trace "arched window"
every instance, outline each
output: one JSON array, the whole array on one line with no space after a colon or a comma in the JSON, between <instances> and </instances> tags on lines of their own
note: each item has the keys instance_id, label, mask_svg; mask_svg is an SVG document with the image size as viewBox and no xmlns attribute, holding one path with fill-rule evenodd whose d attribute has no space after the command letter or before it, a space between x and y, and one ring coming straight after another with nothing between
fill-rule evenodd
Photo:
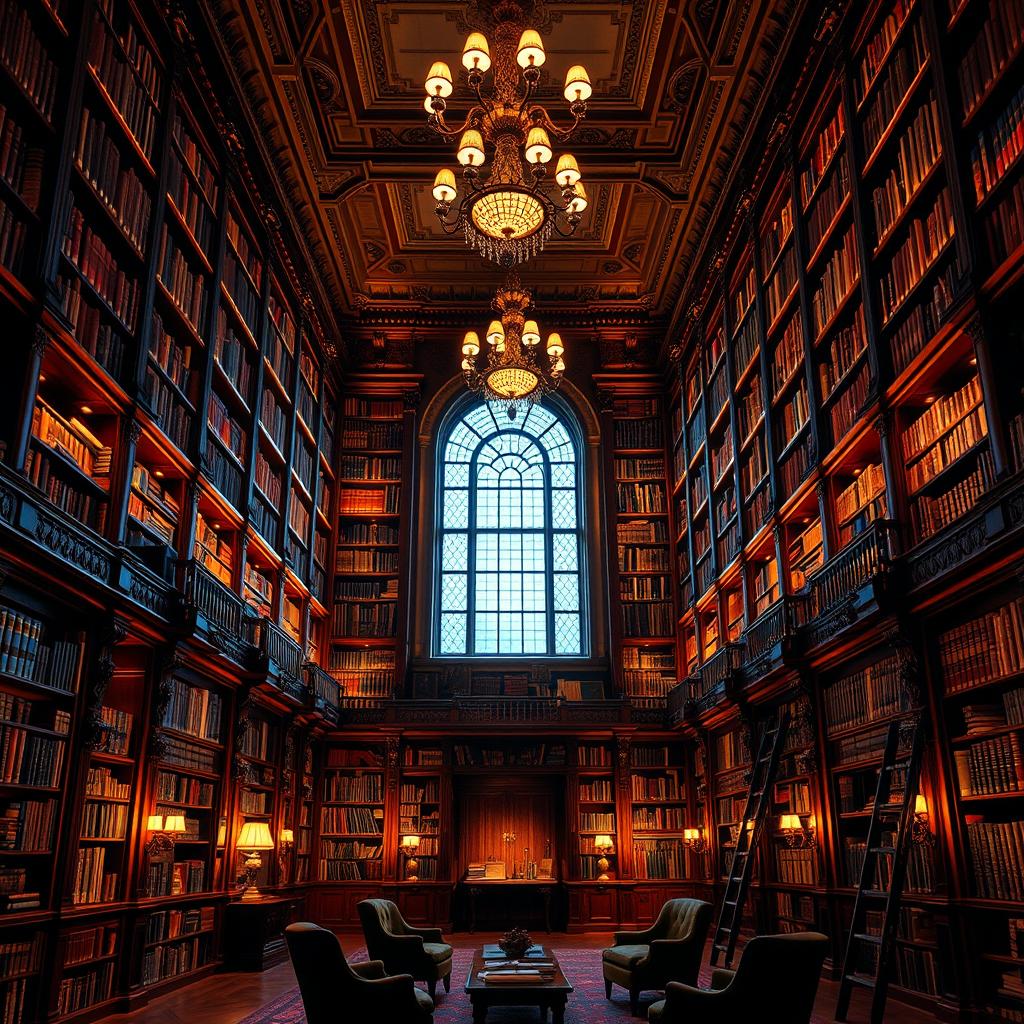
<instances>
[{"instance_id":1,"label":"arched window","mask_svg":"<svg viewBox=\"0 0 1024 1024\"><path fill-rule=\"evenodd\" d=\"M434 651L439 656L538 656L579 657L587 654L582 572L582 504L581 469L576 426L560 403L528 406L514 422L482 400L457 408L439 437Z\"/></svg>"}]
</instances>

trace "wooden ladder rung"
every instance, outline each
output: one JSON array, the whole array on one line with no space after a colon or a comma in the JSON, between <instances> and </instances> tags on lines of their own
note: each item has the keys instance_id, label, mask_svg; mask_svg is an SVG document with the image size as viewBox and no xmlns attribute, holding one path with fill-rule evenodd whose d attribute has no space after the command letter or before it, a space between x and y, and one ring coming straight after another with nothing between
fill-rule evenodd
<instances>
[{"instance_id":1,"label":"wooden ladder rung","mask_svg":"<svg viewBox=\"0 0 1024 1024\"><path fill-rule=\"evenodd\" d=\"M882 942L882 937L865 933L855 933L855 939L862 942L880 946Z\"/></svg>"},{"instance_id":2,"label":"wooden ladder rung","mask_svg":"<svg viewBox=\"0 0 1024 1024\"><path fill-rule=\"evenodd\" d=\"M876 986L875 979L866 977L862 975L853 974L849 974L844 977L844 980L852 984L858 985L865 988L874 989Z\"/></svg>"}]
</instances>

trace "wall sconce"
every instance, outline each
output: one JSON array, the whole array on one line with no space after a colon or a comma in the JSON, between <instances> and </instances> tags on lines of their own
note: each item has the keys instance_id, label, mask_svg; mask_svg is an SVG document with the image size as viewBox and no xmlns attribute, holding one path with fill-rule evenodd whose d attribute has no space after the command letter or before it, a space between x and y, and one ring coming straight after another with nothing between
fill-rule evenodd
<instances>
[{"instance_id":1,"label":"wall sconce","mask_svg":"<svg viewBox=\"0 0 1024 1024\"><path fill-rule=\"evenodd\" d=\"M683 835L684 845L697 855L706 853L708 849L708 845L703 833L703 829L699 828L685 828Z\"/></svg>"},{"instance_id":2,"label":"wall sconce","mask_svg":"<svg viewBox=\"0 0 1024 1024\"><path fill-rule=\"evenodd\" d=\"M257 875L262 866L261 851L272 850L274 846L268 823L247 821L243 825L236 846L245 858L245 882L242 898L243 902L259 901L262 897L256 884Z\"/></svg>"},{"instance_id":3,"label":"wall sconce","mask_svg":"<svg viewBox=\"0 0 1024 1024\"><path fill-rule=\"evenodd\" d=\"M147 830L149 837L146 847L147 854L151 854L159 850L166 850L173 847L174 835L180 835L186 833L185 819L183 815L149 815L147 819Z\"/></svg>"},{"instance_id":4,"label":"wall sconce","mask_svg":"<svg viewBox=\"0 0 1024 1024\"><path fill-rule=\"evenodd\" d=\"M280 833L279 842L283 851L288 851L294 843L294 833L292 829L287 828L283 828Z\"/></svg>"},{"instance_id":5,"label":"wall sconce","mask_svg":"<svg viewBox=\"0 0 1024 1024\"><path fill-rule=\"evenodd\" d=\"M610 863L607 855L614 849L614 842L610 835L602 834L594 836L594 847L596 852L600 855L597 864L599 872L597 881L605 881L609 880L608 872L610 867Z\"/></svg>"},{"instance_id":6,"label":"wall sconce","mask_svg":"<svg viewBox=\"0 0 1024 1024\"><path fill-rule=\"evenodd\" d=\"M929 827L929 813L927 801L924 794L916 794L911 837L913 844L930 846L934 845L935 837Z\"/></svg>"},{"instance_id":7,"label":"wall sconce","mask_svg":"<svg viewBox=\"0 0 1024 1024\"><path fill-rule=\"evenodd\" d=\"M816 844L815 833L815 819L810 815L805 826L799 814L783 814L780 819L779 828L780 833L786 840L788 846L792 848L814 848Z\"/></svg>"},{"instance_id":8,"label":"wall sconce","mask_svg":"<svg viewBox=\"0 0 1024 1024\"><path fill-rule=\"evenodd\" d=\"M406 881L417 881L419 864L416 856L420 843L420 837L417 835L408 835L403 837L402 843L400 849L406 858Z\"/></svg>"},{"instance_id":9,"label":"wall sconce","mask_svg":"<svg viewBox=\"0 0 1024 1024\"><path fill-rule=\"evenodd\" d=\"M288 867L289 857L294 845L294 831L289 828L282 828L279 833L278 850L278 861L280 876L281 880L285 882L289 881L288 872Z\"/></svg>"}]
</instances>

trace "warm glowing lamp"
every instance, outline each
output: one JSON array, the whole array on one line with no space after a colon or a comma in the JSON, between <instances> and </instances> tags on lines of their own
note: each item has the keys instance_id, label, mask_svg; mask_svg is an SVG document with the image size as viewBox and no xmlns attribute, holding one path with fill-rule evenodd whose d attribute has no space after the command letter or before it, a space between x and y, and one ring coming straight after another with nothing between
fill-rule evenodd
<instances>
[{"instance_id":1,"label":"warm glowing lamp","mask_svg":"<svg viewBox=\"0 0 1024 1024\"><path fill-rule=\"evenodd\" d=\"M604 881L609 880L608 871L610 867L610 863L607 856L615 846L611 836L606 834L599 834L594 837L594 848L600 855L597 864L599 872L598 881Z\"/></svg>"},{"instance_id":2,"label":"warm glowing lamp","mask_svg":"<svg viewBox=\"0 0 1024 1024\"><path fill-rule=\"evenodd\" d=\"M437 172L432 190L432 195L437 202L449 203L454 200L457 190L454 173L449 168L442 168Z\"/></svg>"},{"instance_id":3,"label":"warm glowing lamp","mask_svg":"<svg viewBox=\"0 0 1024 1024\"><path fill-rule=\"evenodd\" d=\"M588 205L588 201L584 187L581 181L576 181L574 188L574 193L569 202L569 212L576 214L582 214L586 209Z\"/></svg>"},{"instance_id":4,"label":"warm glowing lamp","mask_svg":"<svg viewBox=\"0 0 1024 1024\"><path fill-rule=\"evenodd\" d=\"M417 881L419 864L416 855L421 841L419 835L407 835L402 838L402 842L400 849L406 858L406 881Z\"/></svg>"},{"instance_id":5,"label":"warm glowing lamp","mask_svg":"<svg viewBox=\"0 0 1024 1024\"><path fill-rule=\"evenodd\" d=\"M522 343L530 348L540 343L541 337L539 331L539 326L535 320L527 320L524 324L522 332Z\"/></svg>"},{"instance_id":6,"label":"warm glowing lamp","mask_svg":"<svg viewBox=\"0 0 1024 1024\"><path fill-rule=\"evenodd\" d=\"M544 64L546 57L540 35L536 30L526 28L521 35L517 53L517 62L524 70L531 67L538 68Z\"/></svg>"},{"instance_id":7,"label":"warm glowing lamp","mask_svg":"<svg viewBox=\"0 0 1024 1024\"><path fill-rule=\"evenodd\" d=\"M452 75L449 67L444 61L437 61L432 64L425 83L426 92L430 96L438 96L444 98L450 96L453 90Z\"/></svg>"},{"instance_id":8,"label":"warm glowing lamp","mask_svg":"<svg viewBox=\"0 0 1024 1024\"><path fill-rule=\"evenodd\" d=\"M282 846L291 846L294 842L294 833L292 829L288 828L283 828L280 833L280 842Z\"/></svg>"},{"instance_id":9,"label":"warm glowing lamp","mask_svg":"<svg viewBox=\"0 0 1024 1024\"><path fill-rule=\"evenodd\" d=\"M564 93L565 99L571 103L579 101L585 101L589 99L592 93L592 88L588 73L582 65L574 65L568 69L565 80Z\"/></svg>"},{"instance_id":10,"label":"warm glowing lamp","mask_svg":"<svg viewBox=\"0 0 1024 1024\"><path fill-rule=\"evenodd\" d=\"M504 342L505 338L504 328L500 320L493 320L490 324L487 331L486 338L489 344L496 346Z\"/></svg>"},{"instance_id":11,"label":"warm glowing lamp","mask_svg":"<svg viewBox=\"0 0 1024 1024\"><path fill-rule=\"evenodd\" d=\"M259 901L262 897L256 884L257 875L262 866L261 852L273 849L274 845L268 824L264 822L247 821L243 825L236 846L246 857L244 865L246 878L242 901L247 902Z\"/></svg>"},{"instance_id":12,"label":"warm glowing lamp","mask_svg":"<svg viewBox=\"0 0 1024 1024\"><path fill-rule=\"evenodd\" d=\"M478 166L484 163L485 155L483 140L480 132L474 129L469 129L462 134L457 155L458 162L464 166Z\"/></svg>"},{"instance_id":13,"label":"warm glowing lamp","mask_svg":"<svg viewBox=\"0 0 1024 1024\"><path fill-rule=\"evenodd\" d=\"M185 834L186 828L184 815L167 815L164 820L164 831L170 834Z\"/></svg>"},{"instance_id":14,"label":"warm glowing lamp","mask_svg":"<svg viewBox=\"0 0 1024 1024\"><path fill-rule=\"evenodd\" d=\"M548 163L553 157L549 136L545 129L539 126L535 126L529 130L526 141L525 154L527 161L532 164Z\"/></svg>"},{"instance_id":15,"label":"warm glowing lamp","mask_svg":"<svg viewBox=\"0 0 1024 1024\"><path fill-rule=\"evenodd\" d=\"M547 353L551 358L556 360L564 354L564 347L560 336L557 332L553 332L548 336L547 347Z\"/></svg>"},{"instance_id":16,"label":"warm glowing lamp","mask_svg":"<svg viewBox=\"0 0 1024 1024\"><path fill-rule=\"evenodd\" d=\"M573 186L582 178L576 158L570 153L564 153L560 157L556 167L555 178L558 184L564 188Z\"/></svg>"},{"instance_id":17,"label":"warm glowing lamp","mask_svg":"<svg viewBox=\"0 0 1024 1024\"><path fill-rule=\"evenodd\" d=\"M465 333L462 349L462 353L467 357L472 358L479 354L480 348L479 337L475 331L470 330Z\"/></svg>"},{"instance_id":18,"label":"warm glowing lamp","mask_svg":"<svg viewBox=\"0 0 1024 1024\"><path fill-rule=\"evenodd\" d=\"M474 32L467 37L462 54L462 64L467 71L477 71L485 74L491 66L491 61L488 41L482 33Z\"/></svg>"},{"instance_id":19,"label":"warm glowing lamp","mask_svg":"<svg viewBox=\"0 0 1024 1024\"><path fill-rule=\"evenodd\" d=\"M149 815L147 819L147 831L152 832L162 832L164 829L164 820L162 815Z\"/></svg>"}]
</instances>

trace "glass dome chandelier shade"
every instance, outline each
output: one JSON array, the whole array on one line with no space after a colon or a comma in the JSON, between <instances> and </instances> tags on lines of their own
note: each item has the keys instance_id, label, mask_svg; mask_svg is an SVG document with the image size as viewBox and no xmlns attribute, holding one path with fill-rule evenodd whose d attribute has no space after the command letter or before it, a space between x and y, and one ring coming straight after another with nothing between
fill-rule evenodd
<instances>
[{"instance_id":1,"label":"glass dome chandelier shade","mask_svg":"<svg viewBox=\"0 0 1024 1024\"><path fill-rule=\"evenodd\" d=\"M547 360L545 365L539 354L541 346L540 330L536 320L525 320L525 312L531 305L530 293L523 288L514 274L495 296L491 305L500 318L492 321L486 332L487 351L483 366L478 363L481 348L477 332L468 330L462 341L462 367L466 383L470 390L481 393L486 400L506 408L509 418L515 420L519 403L531 403L558 388L565 368L563 342L557 333L550 333L546 344Z\"/></svg>"},{"instance_id":2,"label":"glass dome chandelier shade","mask_svg":"<svg viewBox=\"0 0 1024 1024\"><path fill-rule=\"evenodd\" d=\"M570 153L560 154L554 178L557 188L547 188L547 164L555 157L551 141L567 142L585 116L592 87L585 68L576 64L566 71L564 92L573 121L563 128L555 124L544 107L533 101L546 57L540 33L524 24L523 9L513 0L498 0L494 8L495 29L491 42L480 31L469 34L462 53L462 64L476 99L460 126L450 126L444 117L454 88L450 67L443 61L434 61L425 80L428 125L445 138L458 141L457 160L463 168L463 189L454 184L454 174L446 169L439 171L432 190L437 215L446 234L463 231L468 245L508 269L539 253L555 231L566 238L574 233L586 207L578 162ZM484 77L491 71L492 85L488 95L483 93Z\"/></svg>"}]
</instances>

